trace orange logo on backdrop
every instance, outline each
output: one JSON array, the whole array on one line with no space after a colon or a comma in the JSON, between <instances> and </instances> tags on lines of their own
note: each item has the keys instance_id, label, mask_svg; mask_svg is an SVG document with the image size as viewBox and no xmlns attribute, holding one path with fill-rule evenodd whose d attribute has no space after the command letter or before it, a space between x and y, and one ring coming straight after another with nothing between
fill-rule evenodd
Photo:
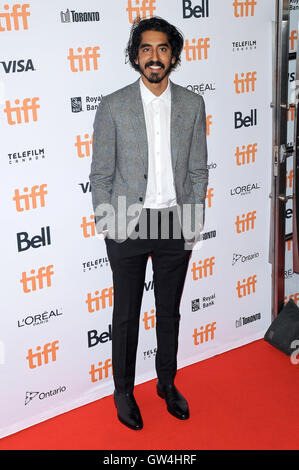
<instances>
[{"instance_id":1,"label":"orange logo on backdrop","mask_svg":"<svg viewBox=\"0 0 299 470\"><path fill-rule=\"evenodd\" d=\"M148 311L145 311L142 320L144 323L144 329L147 330L154 328L155 328L155 318L156 320L155 310L153 309L151 309L151 314L148 313Z\"/></svg>"},{"instance_id":2,"label":"orange logo on backdrop","mask_svg":"<svg viewBox=\"0 0 299 470\"><path fill-rule=\"evenodd\" d=\"M291 171L287 171L286 176L286 186L290 188L292 188L293 184L293 169L289 170Z\"/></svg>"},{"instance_id":3,"label":"orange logo on backdrop","mask_svg":"<svg viewBox=\"0 0 299 470\"><path fill-rule=\"evenodd\" d=\"M94 382L100 381L104 379L109 377L109 371L111 371L111 377L113 374L112 364L112 360L113 359L109 358L105 360L104 365L101 361L99 361L96 367L95 364L92 364L89 373L91 377L91 381Z\"/></svg>"},{"instance_id":4,"label":"orange logo on backdrop","mask_svg":"<svg viewBox=\"0 0 299 470\"><path fill-rule=\"evenodd\" d=\"M246 146L242 144L242 150L240 150L240 146L237 146L235 155L236 159L236 162L237 166L241 166L247 164L254 163L255 161L255 157L258 149L257 148L258 143L253 143L255 144L250 144Z\"/></svg>"},{"instance_id":5,"label":"orange logo on backdrop","mask_svg":"<svg viewBox=\"0 0 299 470\"><path fill-rule=\"evenodd\" d=\"M82 217L82 223L80 226L83 230L83 234L84 238L88 238L92 236L95 236L96 232L95 227L95 218L93 214L91 215L90 216L90 220L91 221L87 222L87 217Z\"/></svg>"},{"instance_id":6,"label":"orange logo on backdrop","mask_svg":"<svg viewBox=\"0 0 299 470\"><path fill-rule=\"evenodd\" d=\"M156 8L155 6L156 0L128 0L128 6L126 10L128 13L129 21L132 25L137 18L143 19L153 17Z\"/></svg>"},{"instance_id":7,"label":"orange logo on backdrop","mask_svg":"<svg viewBox=\"0 0 299 470\"><path fill-rule=\"evenodd\" d=\"M208 188L208 190L207 190L205 198L208 202L207 208L208 207L210 208L212 204L212 199L214 196L214 188Z\"/></svg>"},{"instance_id":8,"label":"orange logo on backdrop","mask_svg":"<svg viewBox=\"0 0 299 470\"><path fill-rule=\"evenodd\" d=\"M291 51L295 50L296 42L298 38L297 30L292 30L289 39L289 47L290 51Z\"/></svg>"},{"instance_id":9,"label":"orange logo on backdrop","mask_svg":"<svg viewBox=\"0 0 299 470\"><path fill-rule=\"evenodd\" d=\"M54 363L56 360L56 352L59 348L58 345L59 341L57 340L51 343L48 343L43 346L43 350L41 350L41 346L37 346L36 349L37 352L33 352L32 348L28 350L28 354L26 358L27 359L29 364L29 368L33 369L49 363L49 360Z\"/></svg>"},{"instance_id":10,"label":"orange logo on backdrop","mask_svg":"<svg viewBox=\"0 0 299 470\"><path fill-rule=\"evenodd\" d=\"M293 299L294 302L298 305L299 305L299 292L289 295L289 297L285 296L284 298L285 304L291 299Z\"/></svg>"},{"instance_id":11,"label":"orange logo on backdrop","mask_svg":"<svg viewBox=\"0 0 299 470\"><path fill-rule=\"evenodd\" d=\"M235 91L237 94L241 94L255 91L255 83L257 79L256 74L257 76L257 72L253 71L255 72L247 72L246 75L243 73L240 74L236 73L234 82L235 86Z\"/></svg>"},{"instance_id":12,"label":"orange logo on backdrop","mask_svg":"<svg viewBox=\"0 0 299 470\"><path fill-rule=\"evenodd\" d=\"M193 280L199 280L208 276L212 276L213 274L213 268L215 265L215 258L214 256L209 258L205 258L202 263L202 260L198 261L198 265L197 266L195 261L194 263L193 261L191 271L193 274Z\"/></svg>"},{"instance_id":13,"label":"orange logo on backdrop","mask_svg":"<svg viewBox=\"0 0 299 470\"><path fill-rule=\"evenodd\" d=\"M45 207L45 195L48 194L46 190L47 184L42 184L40 185L35 185L31 188L31 192L29 194L25 194L28 192L28 187L23 188L24 193L21 196L19 189L15 189L13 200L15 201L16 205L16 209L19 213L25 210L36 209L37 207L37 200L39 199L40 203L40 207ZM24 207L22 207L22 201L24 201Z\"/></svg>"},{"instance_id":14,"label":"orange logo on backdrop","mask_svg":"<svg viewBox=\"0 0 299 470\"><path fill-rule=\"evenodd\" d=\"M292 249L293 240L291 238L290 240L286 240L286 249L287 251L291 251Z\"/></svg>"},{"instance_id":15,"label":"orange logo on backdrop","mask_svg":"<svg viewBox=\"0 0 299 470\"><path fill-rule=\"evenodd\" d=\"M28 30L28 23L27 19L30 15L29 11L28 13L29 4L14 4L10 12L10 7L7 3L3 7L6 12L0 12L0 31L10 31L14 30L16 31L20 30L20 23L24 30Z\"/></svg>"},{"instance_id":16,"label":"orange logo on backdrop","mask_svg":"<svg viewBox=\"0 0 299 470\"><path fill-rule=\"evenodd\" d=\"M236 289L238 294L238 297L241 298L250 294L255 293L255 288L257 281L257 277L255 274L254 276L250 276L246 279L243 279L242 282L238 281Z\"/></svg>"},{"instance_id":17,"label":"orange logo on backdrop","mask_svg":"<svg viewBox=\"0 0 299 470\"><path fill-rule=\"evenodd\" d=\"M113 303L113 297L114 293L113 286L111 287L102 289L100 293L97 289L92 297L91 293L88 293L87 298L88 299L84 302L87 304L88 308L88 312L93 313L100 310L100 309L104 309L108 307L112 307ZM108 305L107 303L108 300Z\"/></svg>"},{"instance_id":18,"label":"orange logo on backdrop","mask_svg":"<svg viewBox=\"0 0 299 470\"><path fill-rule=\"evenodd\" d=\"M30 114L32 117L32 121L37 122L37 111L40 107L38 103L39 99L37 96L33 98L24 98L21 106L20 101L19 99L15 99L15 106L11 106L11 101L7 100L5 102L6 107L4 109L5 114L6 112L7 117L7 121L9 125L13 125L17 124L28 123L30 120ZM31 113L28 112L31 111Z\"/></svg>"},{"instance_id":19,"label":"orange logo on backdrop","mask_svg":"<svg viewBox=\"0 0 299 470\"><path fill-rule=\"evenodd\" d=\"M198 345L204 343L202 342L207 342L210 340L214 340L214 333L216 329L216 322L212 322L205 325L205 327L201 326L198 331L197 327L194 329L194 333L192 336L194 340L194 345Z\"/></svg>"},{"instance_id":20,"label":"orange logo on backdrop","mask_svg":"<svg viewBox=\"0 0 299 470\"><path fill-rule=\"evenodd\" d=\"M90 138L89 134L84 134L84 139L86 140L82 140L80 135L76 135L76 143L74 144L77 149L77 154L79 158L89 157L91 155L93 140L93 134Z\"/></svg>"},{"instance_id":21,"label":"orange logo on backdrop","mask_svg":"<svg viewBox=\"0 0 299 470\"><path fill-rule=\"evenodd\" d=\"M293 107L291 108L289 108L287 112L287 121L294 121L295 113L295 108Z\"/></svg>"},{"instance_id":22,"label":"orange logo on backdrop","mask_svg":"<svg viewBox=\"0 0 299 470\"><path fill-rule=\"evenodd\" d=\"M69 54L67 58L70 62L70 67L72 72L98 70L98 60L100 56L99 51L100 48L97 46L93 47L85 47L84 54L82 48L80 47L77 48L77 52L75 55L73 48L69 48ZM90 67L92 63L92 68Z\"/></svg>"},{"instance_id":23,"label":"orange logo on backdrop","mask_svg":"<svg viewBox=\"0 0 299 470\"><path fill-rule=\"evenodd\" d=\"M233 4L234 10L234 15L236 18L243 17L254 16L255 12L255 6L257 5L257 1L255 0L234 0Z\"/></svg>"},{"instance_id":24,"label":"orange logo on backdrop","mask_svg":"<svg viewBox=\"0 0 299 470\"><path fill-rule=\"evenodd\" d=\"M238 233L242 233L251 229L253 230L255 225L256 215L256 211L251 211L253 212L249 212L246 214L242 214L241 219L239 215L237 216L235 224L236 226L236 232Z\"/></svg>"},{"instance_id":25,"label":"orange logo on backdrop","mask_svg":"<svg viewBox=\"0 0 299 470\"><path fill-rule=\"evenodd\" d=\"M51 265L45 266L40 267L37 274L35 274L35 269L31 269L30 272L31 276L27 275L26 271L22 272L22 277L20 281L23 287L23 292L28 293L34 291L43 289L45 287L44 282L44 277L46 280L46 287L51 287L51 277L54 273L53 269L52 271L53 266L51 263ZM31 286L31 288L28 287Z\"/></svg>"},{"instance_id":26,"label":"orange logo on backdrop","mask_svg":"<svg viewBox=\"0 0 299 470\"><path fill-rule=\"evenodd\" d=\"M210 131L212 123L212 115L208 115L207 117L206 115L206 131L208 137L210 135Z\"/></svg>"},{"instance_id":27,"label":"orange logo on backdrop","mask_svg":"<svg viewBox=\"0 0 299 470\"><path fill-rule=\"evenodd\" d=\"M191 40L192 44L190 44L188 39L185 40L184 50L186 54L186 59L187 61L204 60L208 59L208 50L210 47L210 38L198 38L196 43L196 41L195 37Z\"/></svg>"}]
</instances>

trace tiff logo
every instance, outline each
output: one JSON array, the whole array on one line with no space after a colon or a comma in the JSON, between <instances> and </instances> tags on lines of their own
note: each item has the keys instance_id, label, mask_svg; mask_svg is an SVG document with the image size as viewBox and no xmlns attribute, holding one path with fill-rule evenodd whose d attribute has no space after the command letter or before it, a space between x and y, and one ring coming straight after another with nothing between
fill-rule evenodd
<instances>
[{"instance_id":1,"label":"tiff logo","mask_svg":"<svg viewBox=\"0 0 299 470\"><path fill-rule=\"evenodd\" d=\"M28 195L28 187L23 188L24 194L20 194L19 189L15 189L13 200L15 201L17 212L21 212L25 210L36 209L37 207L37 203L38 199L40 203L40 207L45 207L45 195L48 194L46 190L47 184L43 184L39 185L34 185L31 189L31 191Z\"/></svg>"},{"instance_id":2,"label":"tiff logo","mask_svg":"<svg viewBox=\"0 0 299 470\"><path fill-rule=\"evenodd\" d=\"M214 275L213 274L213 268L215 265L215 258L214 256L209 258L205 258L202 263L202 260L198 261L198 265L194 262L193 261L191 271L193 274L193 280L199 280L206 277Z\"/></svg>"},{"instance_id":3,"label":"tiff logo","mask_svg":"<svg viewBox=\"0 0 299 470\"><path fill-rule=\"evenodd\" d=\"M241 219L239 215L237 216L235 224L236 226L236 231L238 234L246 231L253 230L255 226L256 215L256 211L251 211L253 212L249 212L246 214L242 214Z\"/></svg>"},{"instance_id":4,"label":"tiff logo","mask_svg":"<svg viewBox=\"0 0 299 470\"><path fill-rule=\"evenodd\" d=\"M256 292L257 275L252 275L254 276L250 276L246 279L242 279L242 284L239 280L236 287L237 293L239 298L249 295Z\"/></svg>"},{"instance_id":5,"label":"tiff logo","mask_svg":"<svg viewBox=\"0 0 299 470\"><path fill-rule=\"evenodd\" d=\"M52 264L45 267L45 266L40 267L37 274L35 274L35 269L31 269L30 272L31 276L27 275L26 271L22 271L22 277L19 282L22 284L23 290L24 293L28 293L34 291L43 289L45 287L44 282L44 277L46 280L46 287L51 287L51 277L54 273L53 269L52 271L53 266ZM30 289L28 285L32 287Z\"/></svg>"},{"instance_id":6,"label":"tiff logo","mask_svg":"<svg viewBox=\"0 0 299 470\"><path fill-rule=\"evenodd\" d=\"M290 51L294 51L295 50L296 42L298 38L297 30L292 30L289 39L289 45Z\"/></svg>"},{"instance_id":7,"label":"tiff logo","mask_svg":"<svg viewBox=\"0 0 299 470\"><path fill-rule=\"evenodd\" d=\"M80 135L76 135L76 140L75 144L74 144L77 150L77 155L80 159L81 158L92 156L91 155L93 140L93 135L90 137L88 133L84 134L84 139L83 141Z\"/></svg>"},{"instance_id":8,"label":"tiff logo","mask_svg":"<svg viewBox=\"0 0 299 470\"><path fill-rule=\"evenodd\" d=\"M97 366L94 364L92 364L89 373L91 377L91 380L93 383L104 379L109 377L109 372L112 377L113 373L112 366L112 362L111 358L108 358L104 363L104 365L102 361L98 362Z\"/></svg>"},{"instance_id":9,"label":"tiff logo","mask_svg":"<svg viewBox=\"0 0 299 470\"><path fill-rule=\"evenodd\" d=\"M56 352L59 348L58 345L59 341L58 340L54 341L55 342L44 344L42 352L41 350L41 346L37 346L36 348L36 352L35 352L31 349L28 350L28 355L26 358L28 361L30 370L31 369L33 369L49 363L49 360L53 362L57 361L56 360Z\"/></svg>"},{"instance_id":10,"label":"tiff logo","mask_svg":"<svg viewBox=\"0 0 299 470\"><path fill-rule=\"evenodd\" d=\"M216 329L216 322L212 322L205 325L205 327L201 326L199 329L195 328L192 336L194 340L194 345L198 345L204 343L202 342L207 342L210 340L214 340L214 333Z\"/></svg>"},{"instance_id":11,"label":"tiff logo","mask_svg":"<svg viewBox=\"0 0 299 470\"><path fill-rule=\"evenodd\" d=\"M234 0L233 4L234 10L234 15L236 18L243 17L254 16L255 12L255 6L257 5L257 1L255 0Z\"/></svg>"},{"instance_id":12,"label":"tiff logo","mask_svg":"<svg viewBox=\"0 0 299 470\"><path fill-rule=\"evenodd\" d=\"M10 12L10 7L7 3L3 7L6 12L0 12L0 31L20 31L20 23L24 30L28 30L28 18L30 15L28 9L30 5L28 4L14 4Z\"/></svg>"},{"instance_id":13,"label":"tiff logo","mask_svg":"<svg viewBox=\"0 0 299 470\"><path fill-rule=\"evenodd\" d=\"M100 310L100 309L104 309L108 307L112 307L113 303L113 297L114 293L113 286L110 286L112 287L102 289L100 294L99 290L96 290L93 297L90 292L87 294L87 298L85 302L86 303L88 308L88 312L93 313ZM107 299L108 301L108 306L107 303Z\"/></svg>"},{"instance_id":14,"label":"tiff logo","mask_svg":"<svg viewBox=\"0 0 299 470\"><path fill-rule=\"evenodd\" d=\"M155 328L155 322L156 318L155 311L154 309L151 309L150 315L147 310L146 312L145 310L142 320L144 324L144 328L145 330L149 330Z\"/></svg>"},{"instance_id":15,"label":"tiff logo","mask_svg":"<svg viewBox=\"0 0 299 470\"><path fill-rule=\"evenodd\" d=\"M87 221L87 217L82 217L82 223L80 226L82 229L84 238L88 238L94 236L95 236L96 232L95 227L95 219L93 213L90 217L90 221Z\"/></svg>"},{"instance_id":16,"label":"tiff logo","mask_svg":"<svg viewBox=\"0 0 299 470\"><path fill-rule=\"evenodd\" d=\"M256 154L258 150L257 147L258 143L253 143L255 144L250 144L246 146L244 145L243 144L240 150L240 146L237 146L235 154L237 167L238 166L242 166L246 164L254 163L255 161Z\"/></svg>"},{"instance_id":17,"label":"tiff logo","mask_svg":"<svg viewBox=\"0 0 299 470\"><path fill-rule=\"evenodd\" d=\"M243 73L240 74L236 73L234 82L235 86L235 91L237 94L241 94L255 91L255 83L257 79L256 74L257 76L257 72L253 71L255 72L247 72L246 75Z\"/></svg>"},{"instance_id":18,"label":"tiff logo","mask_svg":"<svg viewBox=\"0 0 299 470\"><path fill-rule=\"evenodd\" d=\"M184 51L185 51L186 59L187 61L204 60L208 59L208 50L210 47L210 38L206 37L208 38L198 38L197 41L194 37L192 40L192 44L190 44L188 39L185 40Z\"/></svg>"},{"instance_id":19,"label":"tiff logo","mask_svg":"<svg viewBox=\"0 0 299 470\"><path fill-rule=\"evenodd\" d=\"M289 172L287 169L286 176L286 185L288 188L292 188L293 184L293 170L292 168Z\"/></svg>"},{"instance_id":20,"label":"tiff logo","mask_svg":"<svg viewBox=\"0 0 299 470\"><path fill-rule=\"evenodd\" d=\"M15 100L15 106L12 106L11 102L8 100L5 101L6 108L5 106L4 111L7 116L7 121L9 125L13 125L17 124L28 123L30 120L30 114L33 122L37 122L37 111L40 107L38 103L39 99L37 96L33 98L24 98L22 104L20 104L20 100L18 99ZM31 113L28 112L31 111Z\"/></svg>"},{"instance_id":21,"label":"tiff logo","mask_svg":"<svg viewBox=\"0 0 299 470\"><path fill-rule=\"evenodd\" d=\"M206 198L208 205L207 203L207 207L209 207L210 208L212 204L212 199L214 196L214 188L208 188L207 192L206 193L205 200Z\"/></svg>"},{"instance_id":22,"label":"tiff logo","mask_svg":"<svg viewBox=\"0 0 299 470\"><path fill-rule=\"evenodd\" d=\"M149 18L153 17L156 7L155 5L156 1L157 0L128 0L128 6L126 10L128 13L129 23L133 24L135 20L139 18L142 19Z\"/></svg>"},{"instance_id":23,"label":"tiff logo","mask_svg":"<svg viewBox=\"0 0 299 470\"><path fill-rule=\"evenodd\" d=\"M70 67L72 72L85 71L83 70L90 71L91 69L91 63L93 67L92 70L98 70L98 60L100 56L99 51L100 48L97 46L92 47L86 47L83 54L83 49L80 47L77 48L77 54L74 54L74 49L72 48L69 49L69 54L67 58L70 63Z\"/></svg>"}]
</instances>

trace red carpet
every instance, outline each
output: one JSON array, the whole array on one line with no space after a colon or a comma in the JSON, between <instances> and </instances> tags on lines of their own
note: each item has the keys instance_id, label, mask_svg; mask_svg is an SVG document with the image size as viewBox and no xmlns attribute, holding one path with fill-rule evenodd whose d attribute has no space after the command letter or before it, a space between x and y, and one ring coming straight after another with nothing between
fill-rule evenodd
<instances>
[{"instance_id":1,"label":"red carpet","mask_svg":"<svg viewBox=\"0 0 299 470\"><path fill-rule=\"evenodd\" d=\"M126 428L116 418L116 410L111 396L59 416L0 440L0 450L39 450L56 450L98 449L105 450L120 449L213 450L217 449L232 450L295 450L299 449L298 427L299 419L299 365L292 365L287 356L261 340L182 369L177 374L176 385L189 401L191 415L189 421L180 421L168 414L164 401L156 395L155 388L156 379L135 387L135 396L140 407L144 422L144 430L136 432Z\"/></svg>"}]
</instances>

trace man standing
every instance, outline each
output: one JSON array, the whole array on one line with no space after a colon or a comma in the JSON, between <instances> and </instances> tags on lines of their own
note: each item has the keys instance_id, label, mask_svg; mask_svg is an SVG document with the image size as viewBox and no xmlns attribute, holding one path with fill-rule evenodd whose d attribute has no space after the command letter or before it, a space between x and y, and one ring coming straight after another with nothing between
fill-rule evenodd
<instances>
[{"instance_id":1,"label":"man standing","mask_svg":"<svg viewBox=\"0 0 299 470\"><path fill-rule=\"evenodd\" d=\"M139 408L133 395L140 314L148 255L152 260L156 315L157 350L155 362L157 375L157 394L166 401L167 410L178 419L189 419L188 403L173 384L177 369L177 353L180 315L179 307L191 251L198 239L204 223L204 203L208 181L205 107L203 98L170 81L168 76L179 63L184 40L177 28L160 18L155 17L137 22L133 25L127 49L127 53L132 67L142 75L137 81L103 98L96 113L94 124L93 153L90 177L93 204L97 233L104 233L107 252L113 274L114 302L112 325L112 360L115 389L114 396L118 419L129 428L136 430L142 429L143 423Z\"/></svg>"}]
</instances>

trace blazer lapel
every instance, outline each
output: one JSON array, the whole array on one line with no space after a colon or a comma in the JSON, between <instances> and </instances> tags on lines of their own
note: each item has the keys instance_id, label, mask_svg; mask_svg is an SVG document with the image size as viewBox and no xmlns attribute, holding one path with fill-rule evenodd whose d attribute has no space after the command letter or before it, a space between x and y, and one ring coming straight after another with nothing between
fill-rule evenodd
<instances>
[{"instance_id":1,"label":"blazer lapel","mask_svg":"<svg viewBox=\"0 0 299 470\"><path fill-rule=\"evenodd\" d=\"M180 130L182 123L182 118L180 110L181 108L180 104L180 100L178 92L178 89L174 83L170 81L171 87L171 127L170 134L171 146L171 153L173 173L175 169L177 161L179 150L181 134Z\"/></svg>"},{"instance_id":2,"label":"blazer lapel","mask_svg":"<svg viewBox=\"0 0 299 470\"><path fill-rule=\"evenodd\" d=\"M146 174L148 171L148 146L146 126L144 113L139 83L140 79L139 79L131 85L131 92L129 115L132 124L135 131L136 142L139 150L138 154L144 166Z\"/></svg>"}]
</instances>

